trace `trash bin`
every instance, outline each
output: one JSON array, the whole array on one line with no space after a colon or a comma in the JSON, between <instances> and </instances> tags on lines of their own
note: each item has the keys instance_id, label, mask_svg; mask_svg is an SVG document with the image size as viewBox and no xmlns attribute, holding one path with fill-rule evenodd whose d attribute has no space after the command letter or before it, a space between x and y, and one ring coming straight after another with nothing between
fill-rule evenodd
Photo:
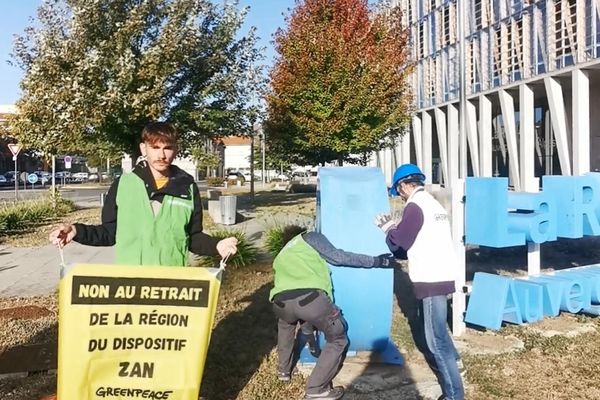
<instances>
[{"instance_id":1,"label":"trash bin","mask_svg":"<svg viewBox=\"0 0 600 400\"><path fill-rule=\"evenodd\" d=\"M236 220L236 196L229 195L225 196L221 196L219 200L220 202L221 224L227 225L231 225L235 224Z\"/></svg>"},{"instance_id":2,"label":"trash bin","mask_svg":"<svg viewBox=\"0 0 600 400\"><path fill-rule=\"evenodd\" d=\"M207 196L208 200L218 200L222 194L220 190L212 189L207 189Z\"/></svg>"}]
</instances>

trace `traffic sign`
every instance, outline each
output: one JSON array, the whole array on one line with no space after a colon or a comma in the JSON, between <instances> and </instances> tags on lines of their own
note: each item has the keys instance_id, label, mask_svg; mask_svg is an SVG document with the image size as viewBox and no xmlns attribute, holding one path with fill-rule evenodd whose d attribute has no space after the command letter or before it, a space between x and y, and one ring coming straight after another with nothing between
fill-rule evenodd
<instances>
[{"instance_id":1,"label":"traffic sign","mask_svg":"<svg viewBox=\"0 0 600 400\"><path fill-rule=\"evenodd\" d=\"M13 159L16 159L16 157L20 151L21 149L21 145L14 143L10 143L12 144L8 144L8 146L10 150L13 155Z\"/></svg>"},{"instance_id":2,"label":"traffic sign","mask_svg":"<svg viewBox=\"0 0 600 400\"><path fill-rule=\"evenodd\" d=\"M37 174L33 173L32 173L27 176L27 181L32 184L33 184L37 183L39 178Z\"/></svg>"},{"instance_id":3,"label":"traffic sign","mask_svg":"<svg viewBox=\"0 0 600 400\"><path fill-rule=\"evenodd\" d=\"M65 156L64 157L65 168L67 169L69 169L71 168L72 158L71 156L67 155Z\"/></svg>"}]
</instances>

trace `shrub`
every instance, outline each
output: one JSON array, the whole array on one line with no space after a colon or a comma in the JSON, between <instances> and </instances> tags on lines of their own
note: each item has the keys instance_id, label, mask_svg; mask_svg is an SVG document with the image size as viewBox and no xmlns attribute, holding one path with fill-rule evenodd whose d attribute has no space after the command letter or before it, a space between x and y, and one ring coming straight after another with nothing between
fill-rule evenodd
<instances>
[{"instance_id":1,"label":"shrub","mask_svg":"<svg viewBox=\"0 0 600 400\"><path fill-rule=\"evenodd\" d=\"M207 179L207 186L222 186L224 182L224 178L220 177L210 177L208 178Z\"/></svg>"},{"instance_id":2,"label":"shrub","mask_svg":"<svg viewBox=\"0 0 600 400\"><path fill-rule=\"evenodd\" d=\"M274 257L280 252L283 247L283 243L282 236L285 226L281 225L277 225L266 231L265 236L265 246L268 252Z\"/></svg>"},{"instance_id":3,"label":"shrub","mask_svg":"<svg viewBox=\"0 0 600 400\"><path fill-rule=\"evenodd\" d=\"M268 252L274 257L281 251L284 246L283 239L283 233L286 228L290 226L298 226L303 227L307 230L309 230L305 223L299 221L295 221L295 223L273 225L271 228L266 231L265 236L265 246Z\"/></svg>"},{"instance_id":4,"label":"shrub","mask_svg":"<svg viewBox=\"0 0 600 400\"><path fill-rule=\"evenodd\" d=\"M309 184L293 183L288 186L287 192L292 193L311 193L316 192L317 188L317 184Z\"/></svg>"},{"instance_id":5,"label":"shrub","mask_svg":"<svg viewBox=\"0 0 600 400\"><path fill-rule=\"evenodd\" d=\"M5 233L9 233L13 231L21 231L65 215L75 209L73 202L64 199L58 195L55 197L56 205L54 208L52 197L40 199L15 202L8 202L0 205L0 232Z\"/></svg>"},{"instance_id":6,"label":"shrub","mask_svg":"<svg viewBox=\"0 0 600 400\"><path fill-rule=\"evenodd\" d=\"M227 182L229 186L234 186L238 185L238 182L240 182L242 186L246 182L242 179L228 179Z\"/></svg>"},{"instance_id":7,"label":"shrub","mask_svg":"<svg viewBox=\"0 0 600 400\"><path fill-rule=\"evenodd\" d=\"M237 252L235 255L230 257L227 261L227 268L237 268L249 265L255 262L257 257L257 249L254 245L250 243L245 234L239 230L230 230L222 229L210 233L210 235L219 240L233 236L238 239ZM217 266L222 258L219 256L200 256L194 266L204 267L208 268Z\"/></svg>"}]
</instances>

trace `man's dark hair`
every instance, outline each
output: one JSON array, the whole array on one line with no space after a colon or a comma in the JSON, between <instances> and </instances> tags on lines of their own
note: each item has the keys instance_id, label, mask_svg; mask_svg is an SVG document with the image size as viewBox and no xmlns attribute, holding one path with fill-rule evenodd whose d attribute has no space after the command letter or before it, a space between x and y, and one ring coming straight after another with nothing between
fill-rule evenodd
<instances>
[{"instance_id":1,"label":"man's dark hair","mask_svg":"<svg viewBox=\"0 0 600 400\"><path fill-rule=\"evenodd\" d=\"M282 232L282 246L284 246L292 239L298 235L308 230L304 227L303 227L296 225L289 225L284 228Z\"/></svg>"},{"instance_id":2,"label":"man's dark hair","mask_svg":"<svg viewBox=\"0 0 600 400\"><path fill-rule=\"evenodd\" d=\"M141 137L142 142L152 144L159 142L163 142L172 145L176 145L177 143L178 136L176 128L170 123L166 122L152 122L145 126L142 132Z\"/></svg>"}]
</instances>

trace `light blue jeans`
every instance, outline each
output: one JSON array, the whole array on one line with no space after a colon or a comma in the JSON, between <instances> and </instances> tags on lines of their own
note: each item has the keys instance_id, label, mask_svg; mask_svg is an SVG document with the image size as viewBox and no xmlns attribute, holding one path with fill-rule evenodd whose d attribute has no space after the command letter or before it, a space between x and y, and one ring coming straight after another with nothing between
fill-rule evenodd
<instances>
[{"instance_id":1,"label":"light blue jeans","mask_svg":"<svg viewBox=\"0 0 600 400\"><path fill-rule=\"evenodd\" d=\"M437 369L438 381L439 379L444 398L450 400L464 400L464 390L461 376L458 369L457 360L457 353L447 327L447 299L445 295L443 296L437 296L427 297L422 300L422 313L424 334L427 346L434 358Z\"/></svg>"}]
</instances>

